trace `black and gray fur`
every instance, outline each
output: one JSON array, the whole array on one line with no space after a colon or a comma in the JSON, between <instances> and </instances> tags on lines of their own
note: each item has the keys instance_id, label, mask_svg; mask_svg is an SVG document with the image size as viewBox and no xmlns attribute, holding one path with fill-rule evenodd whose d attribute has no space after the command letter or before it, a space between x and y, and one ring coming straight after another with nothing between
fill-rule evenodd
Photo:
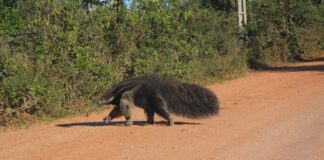
<instances>
[{"instance_id":1,"label":"black and gray fur","mask_svg":"<svg viewBox=\"0 0 324 160\"><path fill-rule=\"evenodd\" d=\"M88 112L97 107L107 104L112 104L117 106L110 112L108 116L104 117L104 122L107 124L113 119L124 115L126 119L126 125L132 125L132 112L135 107L143 108L147 116L147 124L154 124L154 115L155 113L167 120L169 125L174 125L174 122L171 113L177 115L195 119L198 118L202 118L217 115L219 108L219 102L217 96L211 91L199 85L195 84L184 83L174 79L162 77L154 74L150 75L146 75L127 80L115 85L103 94L100 99L93 103L92 107Z\"/></svg>"}]
</instances>

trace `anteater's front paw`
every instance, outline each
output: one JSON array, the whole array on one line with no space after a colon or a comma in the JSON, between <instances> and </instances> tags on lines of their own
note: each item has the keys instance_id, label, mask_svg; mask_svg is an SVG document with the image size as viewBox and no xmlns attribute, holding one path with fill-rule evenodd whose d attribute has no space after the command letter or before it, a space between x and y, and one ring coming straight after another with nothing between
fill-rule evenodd
<instances>
[{"instance_id":1,"label":"anteater's front paw","mask_svg":"<svg viewBox=\"0 0 324 160\"><path fill-rule=\"evenodd\" d=\"M108 125L111 120L112 119L108 116L103 118L104 124Z\"/></svg>"},{"instance_id":2,"label":"anteater's front paw","mask_svg":"<svg viewBox=\"0 0 324 160\"><path fill-rule=\"evenodd\" d=\"M126 121L125 126L129 126L133 125L133 122L131 121Z\"/></svg>"},{"instance_id":3,"label":"anteater's front paw","mask_svg":"<svg viewBox=\"0 0 324 160\"><path fill-rule=\"evenodd\" d=\"M171 120L168 122L168 126L174 126L174 122L175 121Z\"/></svg>"}]
</instances>

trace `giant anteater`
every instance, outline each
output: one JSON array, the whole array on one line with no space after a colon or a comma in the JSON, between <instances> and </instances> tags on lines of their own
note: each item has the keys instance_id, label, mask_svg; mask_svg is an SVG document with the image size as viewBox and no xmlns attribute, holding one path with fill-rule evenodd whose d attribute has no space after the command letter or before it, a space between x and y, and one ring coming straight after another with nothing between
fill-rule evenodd
<instances>
[{"instance_id":1,"label":"giant anteater","mask_svg":"<svg viewBox=\"0 0 324 160\"><path fill-rule=\"evenodd\" d=\"M104 119L105 124L107 124L113 119L123 115L126 119L126 125L132 125L132 112L135 106L143 108L147 116L147 124L154 124L154 112L168 121L168 125L174 125L174 122L170 113L171 113L189 118L202 118L218 114L219 102L215 94L211 91L199 85L195 84L184 83L174 79L159 76L155 74L150 74L127 80L113 86L109 89L96 101L92 105L87 114L87 115L95 108L107 104L112 104L116 106Z\"/></svg>"}]
</instances>

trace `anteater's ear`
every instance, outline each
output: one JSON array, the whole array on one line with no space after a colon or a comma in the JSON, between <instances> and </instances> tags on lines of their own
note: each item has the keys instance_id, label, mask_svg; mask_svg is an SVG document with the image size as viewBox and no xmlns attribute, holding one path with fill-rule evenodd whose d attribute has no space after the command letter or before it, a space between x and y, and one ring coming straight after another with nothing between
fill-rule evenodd
<instances>
[{"instance_id":1,"label":"anteater's ear","mask_svg":"<svg viewBox=\"0 0 324 160\"><path fill-rule=\"evenodd\" d=\"M108 104L112 102L113 101L115 97L113 95L107 102Z\"/></svg>"},{"instance_id":2,"label":"anteater's ear","mask_svg":"<svg viewBox=\"0 0 324 160\"><path fill-rule=\"evenodd\" d=\"M102 99L97 101L96 104L99 106L111 104L112 101L114 100L115 96L113 96L108 99Z\"/></svg>"}]
</instances>

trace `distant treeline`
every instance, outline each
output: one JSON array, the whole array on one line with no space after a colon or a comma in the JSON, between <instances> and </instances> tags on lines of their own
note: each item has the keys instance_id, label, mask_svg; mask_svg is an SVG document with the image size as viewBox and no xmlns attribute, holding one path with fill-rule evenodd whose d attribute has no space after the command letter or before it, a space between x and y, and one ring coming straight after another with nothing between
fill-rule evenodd
<instances>
[{"instance_id":1,"label":"distant treeline","mask_svg":"<svg viewBox=\"0 0 324 160\"><path fill-rule=\"evenodd\" d=\"M236 0L135 0L131 1L113 0L0 0L0 123L4 125L13 120L27 119L31 117L44 118L50 117L55 118L62 117L84 110L83 103L100 94L112 84L124 79L145 73L157 73L199 83L241 73L249 67L256 69L284 62L297 60L310 51L324 49L324 7L319 0L278 0L274 1L262 0L247 1L248 23L244 28L238 29Z\"/></svg>"}]
</instances>

